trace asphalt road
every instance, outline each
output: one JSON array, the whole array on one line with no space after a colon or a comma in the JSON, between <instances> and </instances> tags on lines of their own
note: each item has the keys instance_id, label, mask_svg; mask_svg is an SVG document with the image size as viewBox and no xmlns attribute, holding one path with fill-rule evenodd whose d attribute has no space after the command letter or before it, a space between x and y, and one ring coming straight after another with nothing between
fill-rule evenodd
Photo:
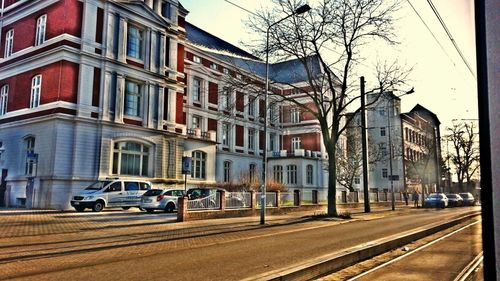
<instances>
[{"instance_id":1,"label":"asphalt road","mask_svg":"<svg viewBox=\"0 0 500 281\"><path fill-rule=\"evenodd\" d=\"M57 223L38 225L40 234L17 234L13 232L0 236L0 279L37 280L194 280L238 280L303 263L313 258L339 251L364 243L425 225L448 220L474 208L461 208L440 210L404 209L394 212L375 213L367 215L356 215L354 220L348 221L316 220L299 219L278 221L263 227L248 219L218 220L180 224L169 223L160 215L142 216L142 213L130 215L140 217L133 221L125 212L108 219L104 215L87 214L69 214L77 217L73 220L63 215L64 228ZM16 223L13 218L11 229L22 226L24 221ZM41 221L48 223L51 219L44 219L41 215ZM28 225L27 229L35 228Z\"/></svg>"}]
</instances>

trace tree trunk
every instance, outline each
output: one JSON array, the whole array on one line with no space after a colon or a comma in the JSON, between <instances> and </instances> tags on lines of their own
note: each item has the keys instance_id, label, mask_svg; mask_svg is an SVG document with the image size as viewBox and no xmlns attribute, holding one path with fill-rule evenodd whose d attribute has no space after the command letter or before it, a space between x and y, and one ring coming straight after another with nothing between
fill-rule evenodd
<instances>
[{"instance_id":1,"label":"tree trunk","mask_svg":"<svg viewBox=\"0 0 500 281\"><path fill-rule=\"evenodd\" d=\"M329 165L328 188L328 204L327 215L332 217L338 215L336 205L336 182L337 176L336 165L335 148L331 149L328 149L333 151L328 151L329 158L328 161Z\"/></svg>"}]
</instances>

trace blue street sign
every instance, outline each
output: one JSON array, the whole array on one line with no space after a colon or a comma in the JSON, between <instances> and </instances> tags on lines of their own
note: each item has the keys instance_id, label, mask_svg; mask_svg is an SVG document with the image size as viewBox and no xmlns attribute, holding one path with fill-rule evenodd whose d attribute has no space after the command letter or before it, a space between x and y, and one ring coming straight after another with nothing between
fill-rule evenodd
<instances>
[{"instance_id":1,"label":"blue street sign","mask_svg":"<svg viewBox=\"0 0 500 281\"><path fill-rule=\"evenodd\" d=\"M192 158L190 157L182 157L182 174L190 174L191 172L191 168Z\"/></svg>"}]
</instances>

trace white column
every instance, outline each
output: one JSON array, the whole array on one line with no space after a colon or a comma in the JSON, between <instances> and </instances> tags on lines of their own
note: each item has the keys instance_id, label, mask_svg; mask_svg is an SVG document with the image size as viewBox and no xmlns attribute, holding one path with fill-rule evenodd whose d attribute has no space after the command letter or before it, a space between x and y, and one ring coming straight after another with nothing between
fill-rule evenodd
<instances>
[{"instance_id":1,"label":"white column","mask_svg":"<svg viewBox=\"0 0 500 281\"><path fill-rule=\"evenodd\" d=\"M145 0L146 5L152 9L153 9L153 0Z\"/></svg>"},{"instance_id":2,"label":"white column","mask_svg":"<svg viewBox=\"0 0 500 281\"><path fill-rule=\"evenodd\" d=\"M111 93L110 94L112 79L112 75L111 73L106 71L105 74L104 79L103 92L101 96L100 97L100 103L102 107L101 109L102 119L105 120L110 121L109 110L110 97Z\"/></svg>"},{"instance_id":3,"label":"white column","mask_svg":"<svg viewBox=\"0 0 500 281\"><path fill-rule=\"evenodd\" d=\"M177 104L176 97L177 99L176 91L171 89L168 89L167 87L168 95L168 105L167 118L167 122L171 124L175 124L176 122L176 102Z\"/></svg>"},{"instance_id":4,"label":"white column","mask_svg":"<svg viewBox=\"0 0 500 281\"><path fill-rule=\"evenodd\" d=\"M148 90L148 94L147 101L145 98L144 103L145 108L147 108L147 111L145 111L144 120L143 124L147 127L150 128L154 128L153 120L154 110L154 101L156 93L156 85L152 84L149 84Z\"/></svg>"},{"instance_id":5,"label":"white column","mask_svg":"<svg viewBox=\"0 0 500 281\"><path fill-rule=\"evenodd\" d=\"M165 33L160 33L159 40L159 58L158 73L162 75L166 74L165 73L165 65L166 41L166 37Z\"/></svg>"},{"instance_id":6,"label":"white column","mask_svg":"<svg viewBox=\"0 0 500 281\"><path fill-rule=\"evenodd\" d=\"M117 39L114 33L115 31L115 15L111 13L108 12L107 19L106 31L106 35L104 39L106 43L106 57L112 59L116 58L116 54L114 52L114 46L115 42Z\"/></svg>"},{"instance_id":7,"label":"white column","mask_svg":"<svg viewBox=\"0 0 500 281\"><path fill-rule=\"evenodd\" d=\"M177 61L178 47L178 43L176 39L172 37L169 37L169 50L168 67L173 70L176 71L177 69Z\"/></svg>"},{"instance_id":8,"label":"white column","mask_svg":"<svg viewBox=\"0 0 500 281\"><path fill-rule=\"evenodd\" d=\"M126 62L127 50L127 22L124 18L120 17L119 25L118 46L118 57L117 59L122 62Z\"/></svg>"},{"instance_id":9,"label":"white column","mask_svg":"<svg viewBox=\"0 0 500 281\"><path fill-rule=\"evenodd\" d=\"M82 50L91 53L95 53L95 47L91 44L95 42L96 29L97 15L97 6L93 2L89 1L85 1L83 5L84 5L83 17L82 22Z\"/></svg>"},{"instance_id":10,"label":"white column","mask_svg":"<svg viewBox=\"0 0 500 281\"><path fill-rule=\"evenodd\" d=\"M79 73L80 71L79 79L77 99L77 115L80 116L90 117L92 109L93 85L94 67L84 64L80 64Z\"/></svg>"},{"instance_id":11,"label":"white column","mask_svg":"<svg viewBox=\"0 0 500 281\"><path fill-rule=\"evenodd\" d=\"M156 13L160 15L161 15L161 6L162 0L154 0L153 8Z\"/></svg>"},{"instance_id":12,"label":"white column","mask_svg":"<svg viewBox=\"0 0 500 281\"><path fill-rule=\"evenodd\" d=\"M154 61L154 53L153 48L154 42L152 42L152 32L151 28L148 27L145 33L145 39L144 46L145 46L144 67L147 71L148 70L153 67Z\"/></svg>"},{"instance_id":13,"label":"white column","mask_svg":"<svg viewBox=\"0 0 500 281\"><path fill-rule=\"evenodd\" d=\"M117 74L116 91L115 113L115 119L114 117L115 122L119 123L123 123L124 106L125 90L125 79L123 75L121 74Z\"/></svg>"},{"instance_id":14,"label":"white column","mask_svg":"<svg viewBox=\"0 0 500 281\"><path fill-rule=\"evenodd\" d=\"M164 94L165 88L161 86L159 86L158 93L158 102L157 107L158 113L157 128L158 130L162 130L163 129L164 109L165 96Z\"/></svg>"}]
</instances>

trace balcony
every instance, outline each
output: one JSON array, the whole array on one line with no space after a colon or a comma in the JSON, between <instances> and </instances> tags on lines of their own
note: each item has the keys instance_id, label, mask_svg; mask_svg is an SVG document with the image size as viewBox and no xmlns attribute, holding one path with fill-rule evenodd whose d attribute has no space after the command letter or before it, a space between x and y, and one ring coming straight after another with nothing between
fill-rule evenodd
<instances>
[{"instance_id":1,"label":"balcony","mask_svg":"<svg viewBox=\"0 0 500 281\"><path fill-rule=\"evenodd\" d=\"M268 153L268 157L278 158L295 157L319 158L323 158L321 152L317 151L313 151L301 149L296 149L292 152L290 152L286 150L274 151L269 151Z\"/></svg>"},{"instance_id":2,"label":"balcony","mask_svg":"<svg viewBox=\"0 0 500 281\"><path fill-rule=\"evenodd\" d=\"M192 129L187 129L186 132L187 135L192 138L201 139L205 140L216 141L216 132L211 130L209 131L201 131L201 129L199 128L196 128Z\"/></svg>"}]
</instances>

